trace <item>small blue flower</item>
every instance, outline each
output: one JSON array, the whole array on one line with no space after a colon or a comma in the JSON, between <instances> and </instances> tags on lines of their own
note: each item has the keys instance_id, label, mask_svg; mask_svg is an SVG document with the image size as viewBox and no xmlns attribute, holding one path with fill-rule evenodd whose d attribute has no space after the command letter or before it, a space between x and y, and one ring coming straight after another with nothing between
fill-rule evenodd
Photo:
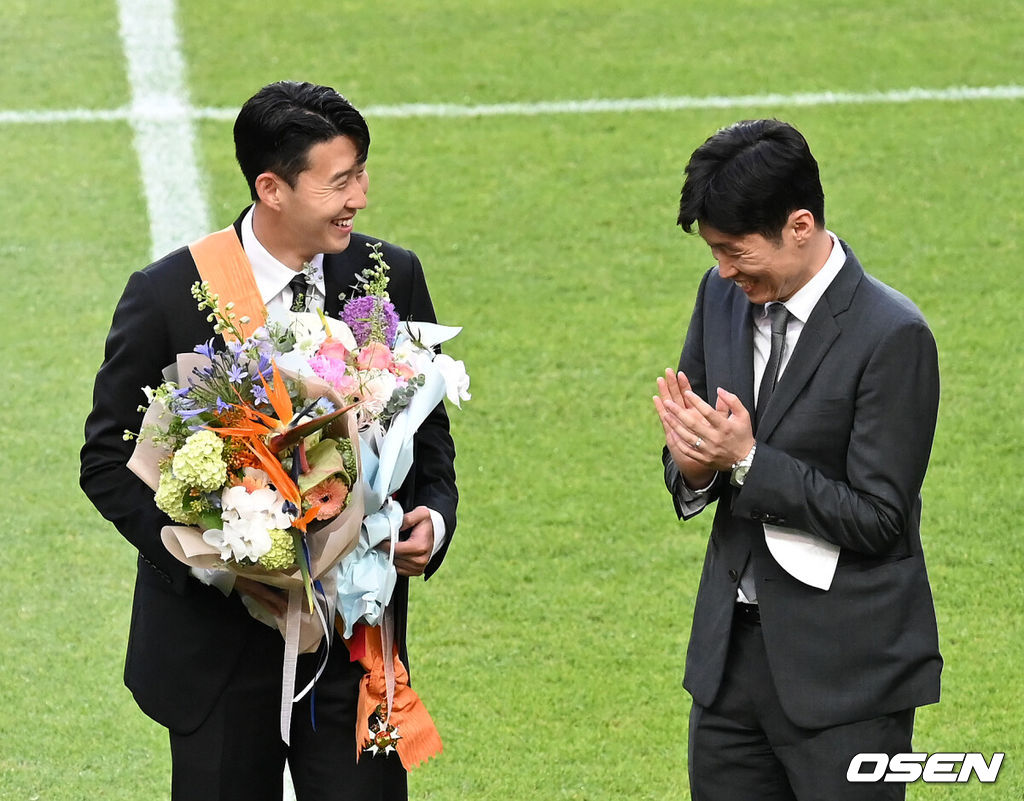
<instances>
[{"instance_id":1,"label":"small blue flower","mask_svg":"<svg viewBox=\"0 0 1024 801\"><path fill-rule=\"evenodd\" d=\"M213 344L213 337L205 343L195 346L194 351L199 354L204 356L207 358L212 360L215 354L212 344Z\"/></svg>"},{"instance_id":2,"label":"small blue flower","mask_svg":"<svg viewBox=\"0 0 1024 801\"><path fill-rule=\"evenodd\" d=\"M228 378L231 383L241 383L248 375L247 371L237 364L232 364L228 373Z\"/></svg>"},{"instance_id":3,"label":"small blue flower","mask_svg":"<svg viewBox=\"0 0 1024 801\"><path fill-rule=\"evenodd\" d=\"M227 411L232 408L231 404L226 403L218 396L216 400L216 409L218 413L222 413Z\"/></svg>"},{"instance_id":4,"label":"small blue flower","mask_svg":"<svg viewBox=\"0 0 1024 801\"><path fill-rule=\"evenodd\" d=\"M270 402L265 389L262 385L253 385L253 395L255 402L259 405L264 405Z\"/></svg>"}]
</instances>

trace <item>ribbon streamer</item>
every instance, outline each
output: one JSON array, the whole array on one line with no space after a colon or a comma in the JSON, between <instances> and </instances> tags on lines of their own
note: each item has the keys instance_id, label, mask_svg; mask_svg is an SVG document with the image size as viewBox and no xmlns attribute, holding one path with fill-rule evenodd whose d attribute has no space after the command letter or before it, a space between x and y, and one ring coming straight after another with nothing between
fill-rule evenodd
<instances>
[{"instance_id":1,"label":"ribbon streamer","mask_svg":"<svg viewBox=\"0 0 1024 801\"><path fill-rule=\"evenodd\" d=\"M370 730L368 722L382 704L387 704L390 681L394 682L390 690L391 706L387 713L388 722L396 727L401 738L394 743L394 747L405 769L409 770L441 752L443 745L437 729L421 699L409 685L408 673L399 656L392 632L390 646L384 646L388 636L382 626L374 629L361 629L366 650L359 661L366 671L360 683L356 720L356 760L373 742L373 734ZM359 634L357 633L351 649L356 652Z\"/></svg>"}]
</instances>

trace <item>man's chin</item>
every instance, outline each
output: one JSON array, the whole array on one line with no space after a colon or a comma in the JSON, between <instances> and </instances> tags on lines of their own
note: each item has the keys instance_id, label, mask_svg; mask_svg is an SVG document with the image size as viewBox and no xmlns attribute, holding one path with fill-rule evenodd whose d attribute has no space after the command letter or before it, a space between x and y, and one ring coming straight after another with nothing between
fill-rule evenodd
<instances>
[{"instance_id":1,"label":"man's chin","mask_svg":"<svg viewBox=\"0 0 1024 801\"><path fill-rule=\"evenodd\" d=\"M340 235L331 237L331 241L329 247L326 247L323 252L326 253L336 254L342 252L348 248L351 242L351 233Z\"/></svg>"}]
</instances>

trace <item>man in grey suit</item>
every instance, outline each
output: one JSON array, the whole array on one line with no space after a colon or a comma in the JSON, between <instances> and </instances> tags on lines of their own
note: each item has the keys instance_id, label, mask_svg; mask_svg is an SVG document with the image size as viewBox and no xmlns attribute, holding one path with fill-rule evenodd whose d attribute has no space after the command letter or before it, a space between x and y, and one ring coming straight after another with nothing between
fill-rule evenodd
<instances>
[{"instance_id":1,"label":"man in grey suit","mask_svg":"<svg viewBox=\"0 0 1024 801\"><path fill-rule=\"evenodd\" d=\"M921 313L904 297L867 274L848 245L825 228L824 201L817 165L803 136L790 125L774 120L740 122L714 134L694 152L686 168L678 223L692 234L694 223L717 261L700 283L678 370L665 372L654 401L665 431L664 476L679 516L686 520L714 501L717 505L696 601L683 685L693 697L689 736L690 784L694 801L903 798L905 785L849 782L846 773L854 754L910 752L915 707L938 701L941 666L934 609L920 541L921 492L936 423L939 383L935 342ZM793 565L792 551L818 562L814 578ZM778 541L790 548L785 567Z\"/></svg>"}]
</instances>

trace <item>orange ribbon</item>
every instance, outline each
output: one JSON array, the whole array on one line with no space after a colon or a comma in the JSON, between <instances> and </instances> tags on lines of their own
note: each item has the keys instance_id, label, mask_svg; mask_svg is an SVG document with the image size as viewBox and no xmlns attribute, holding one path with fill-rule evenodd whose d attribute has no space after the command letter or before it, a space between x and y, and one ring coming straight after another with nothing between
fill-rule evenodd
<instances>
[{"instance_id":1,"label":"orange ribbon","mask_svg":"<svg viewBox=\"0 0 1024 801\"><path fill-rule=\"evenodd\" d=\"M391 653L395 683L389 719L387 713L388 700L386 666L383 655L381 627L368 628L357 624L352 638L345 641L354 662L358 660L366 671L360 683L356 720L356 759L374 743L374 735L369 726L369 719L375 716L396 728L399 737L392 743L405 769L410 770L442 751L442 740L421 699L409 685L408 673L398 654L397 644L392 646ZM344 629L340 619L335 622L339 633Z\"/></svg>"},{"instance_id":2,"label":"orange ribbon","mask_svg":"<svg viewBox=\"0 0 1024 801\"><path fill-rule=\"evenodd\" d=\"M188 246L201 278L209 283L212 293L234 302L234 309L243 337L247 337L266 322L266 310L254 278L251 265L233 226L229 226L223 230L207 235ZM248 323L241 322L242 317L248 317ZM224 332L225 339L231 338L230 333Z\"/></svg>"}]
</instances>

